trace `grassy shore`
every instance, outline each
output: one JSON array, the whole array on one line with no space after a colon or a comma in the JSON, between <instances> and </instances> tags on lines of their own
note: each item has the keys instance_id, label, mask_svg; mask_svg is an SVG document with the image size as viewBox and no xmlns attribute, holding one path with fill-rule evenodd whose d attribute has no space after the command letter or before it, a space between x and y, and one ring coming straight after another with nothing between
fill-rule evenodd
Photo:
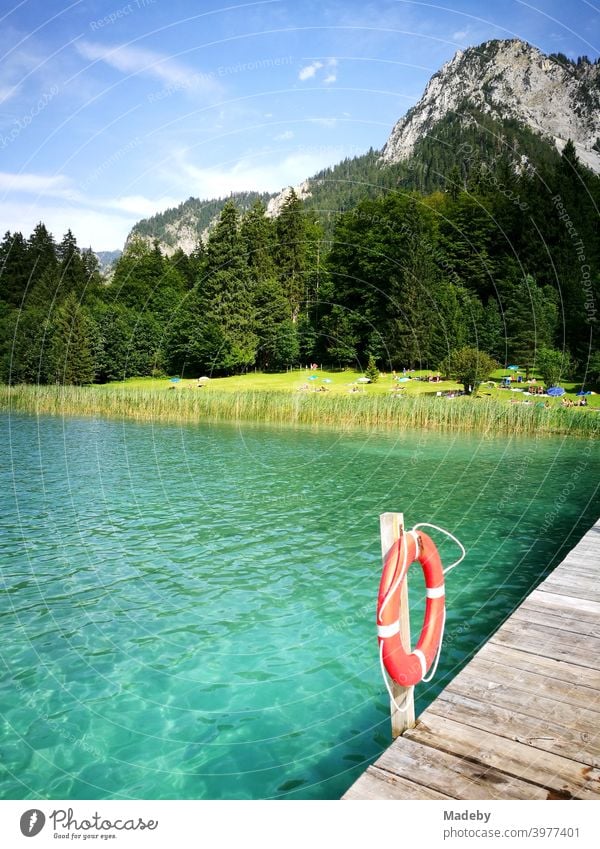
<instances>
[{"instance_id":1,"label":"grassy shore","mask_svg":"<svg viewBox=\"0 0 600 849\"><path fill-rule=\"evenodd\" d=\"M565 409L555 406L547 408L541 403L515 404L489 396L445 398L418 394L358 394L255 389L222 390L218 388L185 390L163 380L162 389L131 386L92 387L28 386L0 387L0 409L38 414L99 416L161 422L233 421L334 427L338 428L459 430L493 434L571 434L581 436L600 436L600 415L593 409Z\"/></svg>"}]
</instances>

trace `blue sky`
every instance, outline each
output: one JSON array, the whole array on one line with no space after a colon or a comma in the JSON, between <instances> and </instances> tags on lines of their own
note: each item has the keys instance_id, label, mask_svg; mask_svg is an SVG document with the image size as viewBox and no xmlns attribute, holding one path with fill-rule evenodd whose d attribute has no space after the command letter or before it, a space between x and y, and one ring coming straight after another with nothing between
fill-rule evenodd
<instances>
[{"instance_id":1,"label":"blue sky","mask_svg":"<svg viewBox=\"0 0 600 849\"><path fill-rule=\"evenodd\" d=\"M225 5L203 0L45 0L14 0L0 7L0 229L28 233L42 219L59 240L69 226L81 245L103 250L121 247L134 221L192 197L210 198L245 189L274 191L299 182L326 165L383 145L395 121L419 99L430 76L459 49L493 38L519 37L546 51L597 58L600 44L600 4L586 0L505 0L484 4L471 0L431 3L402 0L295 0L268 0Z\"/></svg>"}]
</instances>

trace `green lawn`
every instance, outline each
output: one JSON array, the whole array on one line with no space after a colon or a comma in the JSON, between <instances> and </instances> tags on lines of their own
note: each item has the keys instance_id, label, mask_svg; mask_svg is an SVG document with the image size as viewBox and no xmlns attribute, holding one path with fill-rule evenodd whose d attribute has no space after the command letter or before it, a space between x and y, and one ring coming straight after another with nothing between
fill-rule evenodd
<instances>
[{"instance_id":1,"label":"green lawn","mask_svg":"<svg viewBox=\"0 0 600 849\"><path fill-rule=\"evenodd\" d=\"M375 384L357 384L363 373L352 370L336 371L318 370L313 372L303 369L277 374L253 372L237 376L221 378L212 378L200 389L196 379L182 379L175 383L169 378L134 378L97 387L98 391L114 391L120 388L179 392L190 391L208 393L216 391L237 392L246 390L301 391L314 392L324 387L332 395L349 394L359 394L369 396L392 394L395 390L399 395L434 395L438 392L460 391L463 387L454 381L429 382L414 379L429 376L432 372L425 370L412 372L408 382L397 382L391 374L382 374ZM526 390L529 384L513 382L510 389L501 389L499 385L502 377L511 373L504 369L499 369L491 375L490 381L480 386L478 395L508 402L525 401L530 398L522 392L512 391L518 389ZM580 383L567 381L562 384L567 391L567 397L577 403L576 393L580 388ZM587 397L589 407L600 408L600 394ZM551 398L549 402L551 406L561 406L561 399ZM549 399L540 397L530 399L544 402ZM534 374L538 383L542 382L539 376Z\"/></svg>"}]
</instances>

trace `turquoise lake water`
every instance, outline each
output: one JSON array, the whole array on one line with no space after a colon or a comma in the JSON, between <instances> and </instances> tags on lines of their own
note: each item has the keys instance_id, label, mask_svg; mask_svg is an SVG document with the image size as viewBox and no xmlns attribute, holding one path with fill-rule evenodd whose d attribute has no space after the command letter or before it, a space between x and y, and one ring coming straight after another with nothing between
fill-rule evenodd
<instances>
[{"instance_id":1,"label":"turquoise lake water","mask_svg":"<svg viewBox=\"0 0 600 849\"><path fill-rule=\"evenodd\" d=\"M436 680L417 689L417 711L421 711L521 600L560 560L597 518L600 459L597 445L587 440L502 438L425 433L375 434L227 426L159 425L87 419L2 416L3 447L0 495L2 533L0 735L0 797L71 799L132 798L182 799L337 798L390 741L388 698L380 675L374 621L380 570L379 513L404 510L407 525L428 520L452 530L467 547L467 559L447 576L448 625ZM416 565L410 573L413 632L420 630L422 578ZM436 536L445 564L455 559L455 547Z\"/></svg>"}]
</instances>

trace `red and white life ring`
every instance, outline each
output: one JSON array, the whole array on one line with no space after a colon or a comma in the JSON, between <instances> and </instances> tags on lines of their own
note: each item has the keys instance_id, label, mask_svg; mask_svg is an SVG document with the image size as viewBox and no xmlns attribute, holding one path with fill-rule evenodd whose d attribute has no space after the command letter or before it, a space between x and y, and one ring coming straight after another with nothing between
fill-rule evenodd
<instances>
[{"instance_id":1,"label":"red and white life ring","mask_svg":"<svg viewBox=\"0 0 600 849\"><path fill-rule=\"evenodd\" d=\"M390 549L385 562L380 583L377 608L377 630L383 664L391 678L402 686L413 686L423 680L434 662L442 639L445 616L445 598L444 575L440 557L434 542L427 534L415 531L402 534ZM423 569L426 586L426 607L423 627L416 647L408 653L403 646L400 635L400 596L410 565L417 560Z\"/></svg>"}]
</instances>

